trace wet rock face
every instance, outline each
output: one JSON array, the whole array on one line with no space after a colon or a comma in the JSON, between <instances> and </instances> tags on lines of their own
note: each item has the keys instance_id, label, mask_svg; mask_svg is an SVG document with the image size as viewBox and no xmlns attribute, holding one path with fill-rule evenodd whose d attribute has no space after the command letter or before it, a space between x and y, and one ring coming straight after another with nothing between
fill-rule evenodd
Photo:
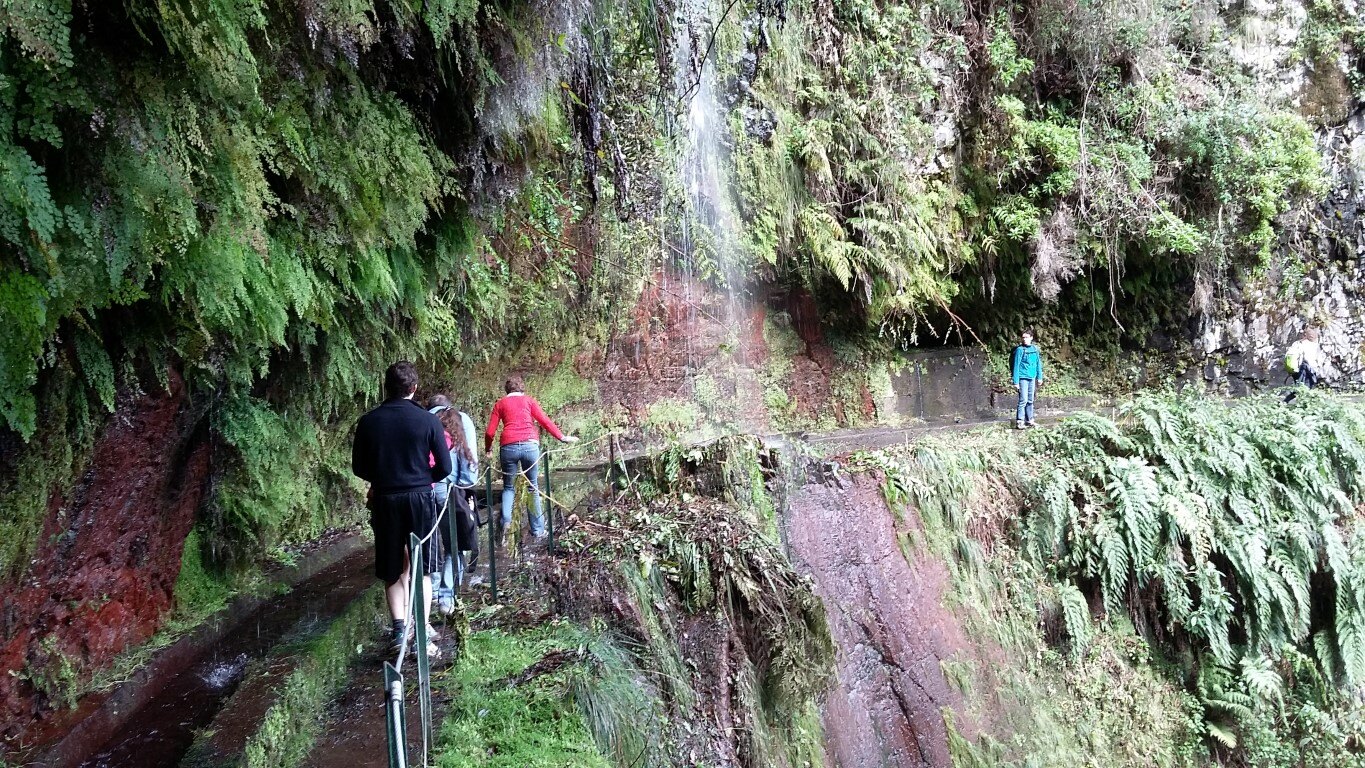
<instances>
[{"instance_id":1,"label":"wet rock face","mask_svg":"<svg viewBox=\"0 0 1365 768\"><path fill-rule=\"evenodd\" d=\"M950 688L939 664L971 651L958 621L942 603L950 579L946 567L927 557L906 558L897 545L898 523L882 498L876 477L861 475L806 485L793 495L784 526L790 557L798 571L813 577L815 590L828 610L829 627L836 643L836 671L823 707L827 763L835 767L892 766L899 768L935 768L950 766L943 708L961 708L960 696ZM958 716L959 728L970 735L971 727Z\"/></svg>"},{"instance_id":2,"label":"wet rock face","mask_svg":"<svg viewBox=\"0 0 1365 768\"><path fill-rule=\"evenodd\" d=\"M211 454L198 415L190 410L182 379L172 372L169 390L124 395L96 445L91 465L68 496L52 493L45 531L27 572L15 583L0 585L0 637L0 671L0 721L5 739L23 739L27 728L58 703L52 698L87 670L105 666L126 647L151 637L170 608L184 543L207 485Z\"/></svg>"},{"instance_id":3,"label":"wet rock face","mask_svg":"<svg viewBox=\"0 0 1365 768\"><path fill-rule=\"evenodd\" d=\"M1314 126L1331 191L1316 209L1288 215L1279 222L1282 249L1266 275L1250 278L1241 286L1233 286L1226 310L1200 319L1194 348L1204 356L1202 376L1237 395L1284 382L1283 360L1286 349L1307 326L1318 327L1329 381L1365 382L1365 307L1360 295L1365 289L1365 161L1365 105L1352 95L1348 73L1353 64L1344 53L1309 61L1299 51L1309 13L1301 0L1253 0L1247 6L1232 53L1270 101L1297 111Z\"/></svg>"},{"instance_id":4,"label":"wet rock face","mask_svg":"<svg viewBox=\"0 0 1365 768\"><path fill-rule=\"evenodd\" d=\"M1319 208L1287 223L1283 241L1286 245L1275 270L1245 286L1230 313L1204 319L1195 347L1206 356L1203 376L1210 381L1226 379L1228 389L1238 394L1263 386L1280 384L1286 376L1282 364L1286 349L1307 326L1318 327L1329 380L1360 383L1365 380L1365 234L1365 104L1354 102L1349 116L1342 124L1320 128L1318 137L1332 189Z\"/></svg>"}]
</instances>

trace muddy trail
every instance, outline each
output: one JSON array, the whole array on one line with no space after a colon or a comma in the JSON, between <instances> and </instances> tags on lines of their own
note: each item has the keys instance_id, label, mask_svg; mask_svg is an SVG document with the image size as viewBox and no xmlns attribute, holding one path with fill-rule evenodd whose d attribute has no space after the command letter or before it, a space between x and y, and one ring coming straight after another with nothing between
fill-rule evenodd
<instances>
[{"instance_id":1,"label":"muddy trail","mask_svg":"<svg viewBox=\"0 0 1365 768\"><path fill-rule=\"evenodd\" d=\"M328 559L336 560L304 579L288 592L264 603L239 620L230 612L221 620L230 624L223 632L189 636L161 654L143 679L116 692L42 755L19 764L49 768L171 768L179 764L200 730L209 723L243 680L249 665L268 656L279 645L308 637L321 629L373 582L371 553L353 540L337 543Z\"/></svg>"}]
</instances>

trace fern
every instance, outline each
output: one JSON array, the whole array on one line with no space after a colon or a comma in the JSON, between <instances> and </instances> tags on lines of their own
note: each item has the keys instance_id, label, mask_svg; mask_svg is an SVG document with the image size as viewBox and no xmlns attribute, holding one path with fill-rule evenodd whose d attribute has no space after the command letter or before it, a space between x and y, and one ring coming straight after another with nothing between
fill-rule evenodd
<instances>
[{"instance_id":1,"label":"fern","mask_svg":"<svg viewBox=\"0 0 1365 768\"><path fill-rule=\"evenodd\" d=\"M1275 701L1283 708L1283 680L1273 667L1273 662L1267 657L1263 655L1244 657L1241 662L1241 679L1251 694L1263 701Z\"/></svg>"},{"instance_id":2,"label":"fern","mask_svg":"<svg viewBox=\"0 0 1365 768\"><path fill-rule=\"evenodd\" d=\"M1037 463L1000 452L984 463L980 450L919 449L913 463L893 465L887 487L909 487L927 525L950 526L944 506L964 507L975 476L991 475L1013 487L1025 504L1016 544L1024 559L1046 576L1073 648L1084 649L1092 636L1090 608L1096 595L1104 611L1099 621L1126 615L1146 638L1172 637L1176 647L1192 653L1190 689L1203 704L1207 737L1229 749L1260 750L1269 727L1279 734L1321 707L1336 712L1345 693L1365 681L1365 538L1349 524L1365 497L1360 481L1365 437L1365 409L1313 394L1292 410L1273 400L1244 400L1229 404L1186 396L1145 396L1119 409L1117 420L1088 414L1064 421L1058 429L1030 436L1024 455L1046 457ZM982 550L960 543L942 552L964 570L978 571ZM1334 715L1322 724L1323 733L1341 727Z\"/></svg>"},{"instance_id":3,"label":"fern","mask_svg":"<svg viewBox=\"0 0 1365 768\"><path fill-rule=\"evenodd\" d=\"M1091 617L1085 596L1074 584L1067 582L1057 586L1057 592L1067 632L1071 639L1075 653L1083 653L1090 641L1091 635L1090 623Z\"/></svg>"}]
</instances>

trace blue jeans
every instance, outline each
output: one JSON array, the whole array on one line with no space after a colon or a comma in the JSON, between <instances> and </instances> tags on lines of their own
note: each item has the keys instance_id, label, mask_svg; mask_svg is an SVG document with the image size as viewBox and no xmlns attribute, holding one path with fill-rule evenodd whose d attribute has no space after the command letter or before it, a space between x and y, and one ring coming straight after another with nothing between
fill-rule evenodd
<instances>
[{"instance_id":1,"label":"blue jeans","mask_svg":"<svg viewBox=\"0 0 1365 768\"><path fill-rule=\"evenodd\" d=\"M1032 379L1021 379L1019 383L1018 396L1018 403L1016 411L1016 422L1026 422L1030 423L1034 421L1034 402L1036 391L1036 382Z\"/></svg>"},{"instance_id":2,"label":"blue jeans","mask_svg":"<svg viewBox=\"0 0 1365 768\"><path fill-rule=\"evenodd\" d=\"M502 513L502 523L504 528L510 524L515 497L515 481L518 474L524 472L532 489L532 509L530 523L532 536L541 536L545 534L545 523L542 511L542 502L538 490L538 461L540 454L538 441L524 441L502 446L499 455L503 478L503 486L501 503Z\"/></svg>"},{"instance_id":3,"label":"blue jeans","mask_svg":"<svg viewBox=\"0 0 1365 768\"><path fill-rule=\"evenodd\" d=\"M1319 381L1319 377L1313 369L1305 362L1301 362L1298 372L1295 377L1296 383L1305 386L1310 389L1315 388Z\"/></svg>"}]
</instances>

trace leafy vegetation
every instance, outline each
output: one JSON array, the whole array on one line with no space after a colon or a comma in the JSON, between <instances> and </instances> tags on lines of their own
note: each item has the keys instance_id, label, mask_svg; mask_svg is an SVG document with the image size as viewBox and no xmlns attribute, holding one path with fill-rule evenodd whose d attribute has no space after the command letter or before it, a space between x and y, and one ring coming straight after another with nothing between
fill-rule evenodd
<instances>
[{"instance_id":1,"label":"leafy vegetation","mask_svg":"<svg viewBox=\"0 0 1365 768\"><path fill-rule=\"evenodd\" d=\"M618 499L563 533L562 544L572 555L566 588L590 607L596 600L616 606L609 615L613 632L629 639L626 658L608 667L635 669L632 687L648 692L651 732L635 747L623 748L616 728L594 724L598 744L620 764L663 765L694 764L719 747L748 766L807 766L821 763L821 728L815 702L828 677L834 651L823 608L807 580L795 573L776 541L774 507L781 483L764 464L774 459L752 438L730 437L703 448L675 447L649 458L629 462ZM734 732L719 732L711 714L717 696L727 699ZM715 642L727 647L723 659L713 655Z\"/></svg>"},{"instance_id":2,"label":"leafy vegetation","mask_svg":"<svg viewBox=\"0 0 1365 768\"><path fill-rule=\"evenodd\" d=\"M603 404L570 352L612 349L622 329L654 329L674 301L707 315L701 283L745 301L745 288L809 290L819 301L814 324L838 329L855 357L972 326L993 343L1036 315L1066 338L1084 326L1112 348L1188 317L1232 300L1232 279L1273 259L1285 217L1324 194L1312 132L1302 118L1265 99L1229 57L1229 22L1175 0L904 4L851 0L745 3L713 29L683 29L665 4L502 4L472 0L201 0L8 2L0 10L0 326L0 577L20 579L42 532L88 464L99 430L119 404L182 374L213 449L212 494L187 551L177 596L188 606L221 602L220 565L248 563L357 518L358 486L346 470L347 432L393 358L410 357L472 404L496 389L490 369L542 366L547 405ZM1126 633L1091 623L1137 604L1134 636L1174 642L1173 674L1219 746L1281 761L1287 730L1355 734L1330 697L1365 674L1353 534L1343 523L1359 489L1339 476L1348 459L1226 425L1208 451L1236 446L1237 476L1126 427L1078 421L1068 444L1053 487L1013 478L1037 510L1018 553L1061 618L1075 655L1143 667L1146 652ZM665 533L629 536L621 554L635 598L674 597L695 612L743 603L757 616L764 652L735 672L753 713L751 754L800 762L810 750L810 696L829 650L820 615L770 542L727 527L728 542L703 539L695 499L722 495L688 484L696 457L671 451L635 513ZM744 219L733 244L698 236L677 169L688 97L678 44L713 35L694 69L714 69L728 199L709 202ZM633 424L660 437L736 420L737 407L717 405L719 365L691 378L693 401L662 400L583 421L588 431ZM754 389L777 426L808 419L790 386L804 339L775 326L763 338L775 353ZM730 498L754 529L772 529L771 465L751 447L722 456ZM1302 55L1316 63L1363 46L1361 27L1341 1L1312 2ZM1092 680L1059 654L1044 665L1076 690L1074 712L1095 711ZM981 547L955 532L954 557L972 574L987 568ZM1182 521L1216 533L1221 544L1195 547ZM835 399L861 393L861 377L843 377ZM1294 479L1286 468L1311 459L1317 475ZM1205 428L1162 411L1178 434ZM943 530L962 530L960 513L942 508ZM604 745L609 739L589 706L586 724ZM867 373L890 390L881 359ZM1320 442L1345 445L1319 424ZM1329 479L1340 495L1313 496ZM65 668L53 658L54 693Z\"/></svg>"},{"instance_id":3,"label":"leafy vegetation","mask_svg":"<svg viewBox=\"0 0 1365 768\"><path fill-rule=\"evenodd\" d=\"M439 766L461 766L473 763L492 766L612 766L597 748L587 715L601 713L588 691L594 684L595 674L582 666L588 663L575 653L585 652L586 636L568 624L557 624L523 634L510 634L497 630L476 631L469 638L467 659L437 678L435 687L453 696L439 730L434 762ZM553 653L568 654L572 660L568 664L518 680L535 663ZM631 728L646 723L623 720L609 726L627 738ZM575 697L582 702L583 710L574 706ZM619 692L629 697L629 688Z\"/></svg>"},{"instance_id":4,"label":"leafy vegetation","mask_svg":"<svg viewBox=\"0 0 1365 768\"><path fill-rule=\"evenodd\" d=\"M172 4L18 3L0 10L0 154L8 171L0 202L0 317L9 331L0 343L0 420L7 438L5 507L17 511L12 531L7 518L3 567L7 574L21 568L46 515L48 495L74 478L118 392L134 392L172 367L184 373L192 398L212 401L211 426L224 447L206 538L215 557L246 561L346 520L355 492L337 452L352 418L378 391L377 372L398 356L444 366L506 328L545 328L527 319L548 306L571 311L561 292L578 278L566 263L514 241L514 250L533 256L519 263L485 237L466 213L473 162L465 150L496 130L489 161L510 162L500 148L526 131L544 136L545 149L569 151L556 99L546 99L528 114L505 110L516 73L493 68L517 38L552 20L474 3L323 3L299 11L290 4L200 0ZM378 62L412 59L413 46L439 69L426 85L441 93L453 131L433 129L432 116L414 108L412 88ZM518 198L551 236L569 203L547 175ZM529 282L541 295L506 297L506 284L547 264L559 277Z\"/></svg>"},{"instance_id":5,"label":"leafy vegetation","mask_svg":"<svg viewBox=\"0 0 1365 768\"><path fill-rule=\"evenodd\" d=\"M1131 701L1172 696L1184 703L1163 711L1132 710L1096 732L1136 730L1168 734L1145 744L1168 751L1154 764L1181 765L1228 761L1267 766L1359 764L1360 717L1350 702L1360 680L1359 626L1365 615L1358 600L1361 551L1357 509L1365 495L1365 414L1358 407L1327 397L1304 397L1288 408L1272 397L1225 403L1189 397L1152 395L1122 406L1114 420L1084 414L1024 441L989 439L964 447L924 445L903 459L878 453L865 459L888 470L888 496L896 504L913 503L921 518L924 542L955 565L960 598L966 606L992 606L975 613L976 632L1025 658L1043 646L1044 657L1006 675L1006 685L1030 690L1060 676L1069 687L1094 674L1095 655L1126 649L1127 662L1101 664L1139 681ZM1021 722L1013 742L963 746L962 755L992 764L1031 764L1043 748L1036 735L1058 725L1043 725L1056 701ZM1113 764L1150 764L1138 753L1112 757Z\"/></svg>"},{"instance_id":6,"label":"leafy vegetation","mask_svg":"<svg viewBox=\"0 0 1365 768\"><path fill-rule=\"evenodd\" d=\"M9 4L0 14L0 157L8 173L0 200L0 322L0 420L25 442L62 429L77 433L75 452L24 468L33 488L0 488L7 507L20 510L3 567L12 572L32 545L48 492L69 482L119 393L178 368L195 398L210 399L225 458L210 528L211 552L254 556L338 522L354 491L344 477L311 469L335 465L341 433L377 389L377 371L397 356L415 357L445 383L453 365L543 359L570 336L608 345L616 329L643 322L631 305L685 239L676 156L681 150L680 31L654 4L514 8L468 0L292 3L221 0L113 5L69 1ZM708 267L701 236L686 273L715 285L749 271L761 282L809 286L830 309L825 320L907 342L965 324L996 335L1065 290L1065 322L1112 314L1134 338L1183 314L1191 281L1200 307L1214 306L1228 273L1266 262L1285 211L1322 194L1318 159L1304 121L1266 102L1226 57L1228 25L1165 0L1134 7L1108 1L926 6L804 0L781 7L759 2L716 23L710 67L723 104L720 131L734 200L712 202L741 216L741 264ZM1359 27L1338 3L1313 3L1305 44L1315 60L1359 45ZM779 386L764 395L782 420L792 416Z\"/></svg>"}]
</instances>

